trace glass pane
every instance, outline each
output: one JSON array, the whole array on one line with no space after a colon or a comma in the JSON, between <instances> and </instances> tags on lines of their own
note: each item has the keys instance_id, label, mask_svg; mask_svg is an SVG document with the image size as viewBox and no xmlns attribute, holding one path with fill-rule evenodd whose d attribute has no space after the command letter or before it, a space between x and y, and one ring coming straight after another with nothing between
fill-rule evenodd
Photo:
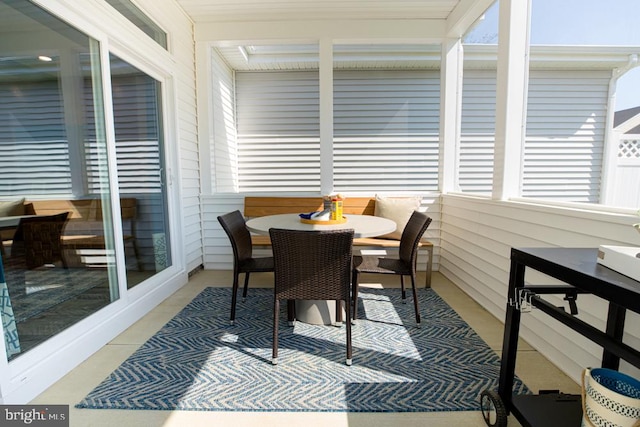
<instances>
[{"instance_id":1,"label":"glass pane","mask_svg":"<svg viewBox=\"0 0 640 427\"><path fill-rule=\"evenodd\" d=\"M106 147L99 48L99 43L29 2L22 0L1 0L0 14L8 24L0 27L0 228L4 278L0 277L1 305L7 352L11 360L93 313L118 298L113 249L114 242L107 171ZM88 190L87 163L95 162L90 178L99 184Z\"/></svg>"},{"instance_id":2,"label":"glass pane","mask_svg":"<svg viewBox=\"0 0 640 427\"><path fill-rule=\"evenodd\" d=\"M626 158L638 146L635 142L636 136L618 128L620 116L629 113L628 118L635 116L634 108L638 106L638 75L627 72L635 67L632 57L637 54L639 41L636 18L640 5L634 1L605 2L597 0L568 0L559 8L557 2L546 0L534 0L531 4L531 57L522 184L522 196L552 201L567 202L600 203L612 206L634 208L640 203L637 178L640 172L640 157ZM547 55L555 49L564 54L554 58L555 67L546 66L543 71L534 53L543 49ZM571 63L571 67L563 66L562 61Z\"/></svg>"},{"instance_id":3,"label":"glass pane","mask_svg":"<svg viewBox=\"0 0 640 427\"><path fill-rule=\"evenodd\" d=\"M409 192L436 191L438 187L439 118L440 79L439 71L425 70L340 70L334 72L334 123L333 166L334 191L391 192L404 191Z\"/></svg>"},{"instance_id":4,"label":"glass pane","mask_svg":"<svg viewBox=\"0 0 640 427\"><path fill-rule=\"evenodd\" d=\"M457 183L460 191L485 196L491 196L493 187L495 136L496 83L498 30L498 14L499 4L497 0L476 23L464 37L464 64L460 138L458 154Z\"/></svg>"},{"instance_id":5,"label":"glass pane","mask_svg":"<svg viewBox=\"0 0 640 427\"><path fill-rule=\"evenodd\" d=\"M110 54L110 59L118 173L118 179L121 199L122 217L127 273L127 283L129 288L171 265L171 258L165 185L161 97L161 83L114 55Z\"/></svg>"},{"instance_id":6,"label":"glass pane","mask_svg":"<svg viewBox=\"0 0 640 427\"><path fill-rule=\"evenodd\" d=\"M320 135L319 112L319 88L318 73L314 71L301 72L247 73L236 73L238 170L239 192L320 192Z\"/></svg>"},{"instance_id":7,"label":"glass pane","mask_svg":"<svg viewBox=\"0 0 640 427\"><path fill-rule=\"evenodd\" d=\"M115 8L121 14L145 33L151 37L155 41L164 48L167 49L167 36L165 32L138 8L134 4L127 0L106 0L108 4Z\"/></svg>"}]
</instances>

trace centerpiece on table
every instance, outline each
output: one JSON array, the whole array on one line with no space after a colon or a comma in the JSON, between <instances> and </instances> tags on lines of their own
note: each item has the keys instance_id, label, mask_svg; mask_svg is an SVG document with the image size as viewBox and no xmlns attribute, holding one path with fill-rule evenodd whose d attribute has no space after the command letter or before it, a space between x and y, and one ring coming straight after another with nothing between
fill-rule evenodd
<instances>
[{"instance_id":1,"label":"centerpiece on table","mask_svg":"<svg viewBox=\"0 0 640 427\"><path fill-rule=\"evenodd\" d=\"M327 225L332 224L341 224L346 222L346 217L343 216L343 206L344 196L340 194L336 194L334 195L327 195L323 196L323 210L321 211L300 214L300 221L304 223L315 224L323 224Z\"/></svg>"}]
</instances>

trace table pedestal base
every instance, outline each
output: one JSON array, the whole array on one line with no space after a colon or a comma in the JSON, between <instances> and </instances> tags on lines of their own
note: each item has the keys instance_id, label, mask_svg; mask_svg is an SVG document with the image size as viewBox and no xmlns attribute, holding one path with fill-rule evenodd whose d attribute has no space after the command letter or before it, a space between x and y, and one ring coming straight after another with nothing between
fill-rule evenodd
<instances>
[{"instance_id":1,"label":"table pedestal base","mask_svg":"<svg viewBox=\"0 0 640 427\"><path fill-rule=\"evenodd\" d=\"M335 301L327 300L296 300L296 316L297 320L310 324L321 325L331 325L335 323ZM346 314L344 308L342 308L342 315L343 323L346 319Z\"/></svg>"}]
</instances>

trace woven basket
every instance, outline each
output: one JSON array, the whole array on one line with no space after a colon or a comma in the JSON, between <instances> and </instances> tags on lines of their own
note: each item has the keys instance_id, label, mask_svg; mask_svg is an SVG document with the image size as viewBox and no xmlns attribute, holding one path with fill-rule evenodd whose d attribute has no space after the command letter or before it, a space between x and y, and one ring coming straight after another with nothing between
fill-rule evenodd
<instances>
[{"instance_id":1,"label":"woven basket","mask_svg":"<svg viewBox=\"0 0 640 427\"><path fill-rule=\"evenodd\" d=\"M614 370L602 368L592 369L588 368L583 371L582 378L582 398L583 412L582 427L640 427L640 381Z\"/></svg>"}]
</instances>

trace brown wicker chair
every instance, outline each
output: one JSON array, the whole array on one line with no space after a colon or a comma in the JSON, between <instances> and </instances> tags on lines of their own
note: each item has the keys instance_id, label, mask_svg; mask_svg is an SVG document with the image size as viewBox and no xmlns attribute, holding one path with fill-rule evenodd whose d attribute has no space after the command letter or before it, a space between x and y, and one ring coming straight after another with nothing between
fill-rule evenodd
<instances>
[{"instance_id":1,"label":"brown wicker chair","mask_svg":"<svg viewBox=\"0 0 640 427\"><path fill-rule=\"evenodd\" d=\"M232 246L234 258L234 265L233 272L234 276L232 296L230 322L233 326L235 319L237 295L239 284L239 274L244 272L244 276L243 300L247 297L249 278L251 272L273 272L274 268L273 257L268 257L254 258L252 255L252 246L250 233L246 226L246 222L241 212L237 210L217 217L222 227L228 236Z\"/></svg>"},{"instance_id":2,"label":"brown wicker chair","mask_svg":"<svg viewBox=\"0 0 640 427\"><path fill-rule=\"evenodd\" d=\"M354 305L353 314L353 320L355 321L357 317L358 286L360 273L388 274L400 275L401 282L402 302L406 303L406 295L404 283L404 275L410 276L413 293L415 311L416 323L419 328L421 323L416 290L416 265L419 241L430 224L432 219L422 212L414 211L403 231L400 242L398 259L388 257L368 256L353 256L352 284L353 288L352 295Z\"/></svg>"},{"instance_id":3,"label":"brown wicker chair","mask_svg":"<svg viewBox=\"0 0 640 427\"><path fill-rule=\"evenodd\" d=\"M280 300L336 300L336 318L341 312L341 301L344 301L347 319L351 319L350 272L354 231L350 229L331 231L299 231L271 228L270 233L274 258L274 310L272 363L277 365L278 351L278 324ZM352 364L351 321L346 321L347 366Z\"/></svg>"},{"instance_id":4,"label":"brown wicker chair","mask_svg":"<svg viewBox=\"0 0 640 427\"><path fill-rule=\"evenodd\" d=\"M16 268L33 269L48 264L54 264L59 261L65 269L67 266L62 249L61 236L66 224L69 213L65 212L60 214L47 216L37 216L21 218L13 238L9 260L11 267Z\"/></svg>"}]
</instances>

